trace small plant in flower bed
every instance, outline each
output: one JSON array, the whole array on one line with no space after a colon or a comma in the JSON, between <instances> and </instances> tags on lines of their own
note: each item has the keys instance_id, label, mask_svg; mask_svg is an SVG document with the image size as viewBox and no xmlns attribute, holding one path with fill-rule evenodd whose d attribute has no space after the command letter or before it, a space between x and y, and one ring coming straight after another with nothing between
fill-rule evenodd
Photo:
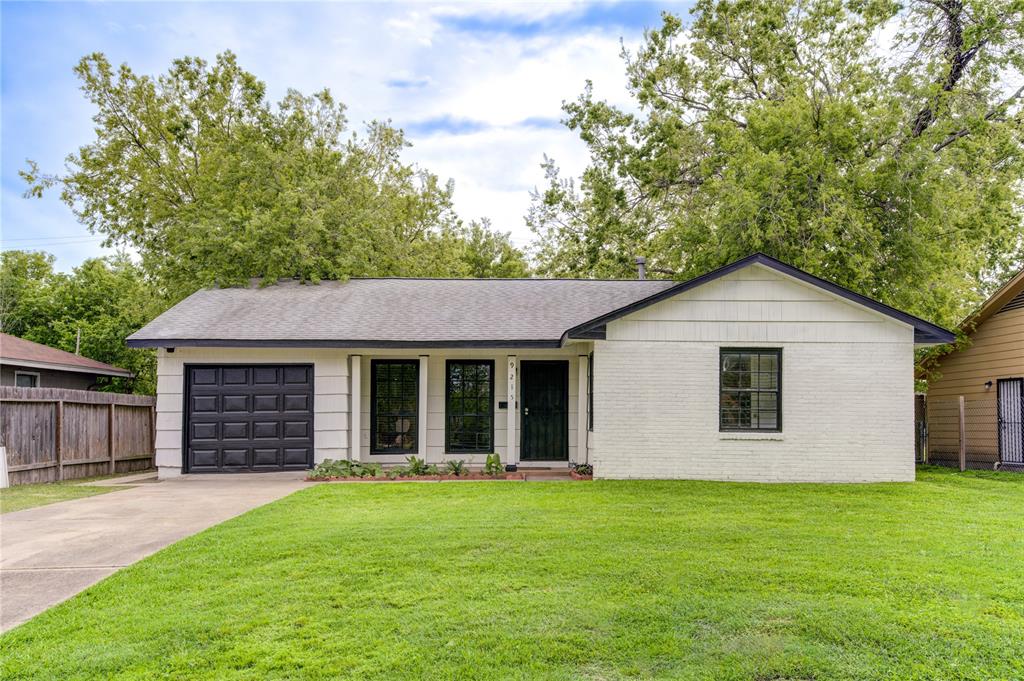
<instances>
[{"instance_id":1,"label":"small plant in flower bed","mask_svg":"<svg viewBox=\"0 0 1024 681\"><path fill-rule=\"evenodd\" d=\"M572 467L572 472L578 475L587 475L594 476L594 467L589 464L578 464Z\"/></svg>"},{"instance_id":2,"label":"small plant in flower bed","mask_svg":"<svg viewBox=\"0 0 1024 681\"><path fill-rule=\"evenodd\" d=\"M337 460L327 459L315 466L308 476L309 479L319 480L339 478L356 478L375 477L381 472L381 465L374 463L364 463L345 460Z\"/></svg>"},{"instance_id":3,"label":"small plant in flower bed","mask_svg":"<svg viewBox=\"0 0 1024 681\"><path fill-rule=\"evenodd\" d=\"M461 476L466 473L465 462L462 460L448 460L446 463L446 472L451 475L457 476Z\"/></svg>"},{"instance_id":4,"label":"small plant in flower bed","mask_svg":"<svg viewBox=\"0 0 1024 681\"><path fill-rule=\"evenodd\" d=\"M406 464L388 471L388 477L394 478L435 476L440 475L440 470L436 465L432 464L428 465L424 460L415 456L411 456L406 458Z\"/></svg>"},{"instance_id":5,"label":"small plant in flower bed","mask_svg":"<svg viewBox=\"0 0 1024 681\"><path fill-rule=\"evenodd\" d=\"M492 476L497 476L504 473L504 468L497 453L487 454L483 470L485 474Z\"/></svg>"}]
</instances>

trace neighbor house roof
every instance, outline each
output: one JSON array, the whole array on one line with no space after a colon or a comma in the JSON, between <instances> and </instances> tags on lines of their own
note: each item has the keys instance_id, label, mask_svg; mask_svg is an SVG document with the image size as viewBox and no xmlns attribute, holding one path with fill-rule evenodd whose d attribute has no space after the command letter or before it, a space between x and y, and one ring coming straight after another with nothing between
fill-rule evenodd
<instances>
[{"instance_id":1,"label":"neighbor house roof","mask_svg":"<svg viewBox=\"0 0 1024 681\"><path fill-rule=\"evenodd\" d=\"M1024 269L1012 277L996 291L976 310L965 319L960 325L960 329L966 333L969 333L994 314L1006 308L1014 309L1024 306Z\"/></svg>"},{"instance_id":2,"label":"neighbor house roof","mask_svg":"<svg viewBox=\"0 0 1024 681\"><path fill-rule=\"evenodd\" d=\"M121 368L68 352L30 341L8 334L0 333L0 362L21 367L38 368L79 373L84 373L122 377L131 377L131 372Z\"/></svg>"},{"instance_id":3,"label":"neighbor house roof","mask_svg":"<svg viewBox=\"0 0 1024 681\"><path fill-rule=\"evenodd\" d=\"M313 285L287 281L264 287L206 289L195 293L128 338L128 344L134 347L208 346L403 347L560 347L568 338L604 338L606 323L683 291L699 286L743 267L759 264L818 287L859 305L912 326L918 343L942 343L952 341L954 335L942 328L818 278L762 254L756 254L684 283L660 280L472 279L353 279L346 282L328 281Z\"/></svg>"}]
</instances>

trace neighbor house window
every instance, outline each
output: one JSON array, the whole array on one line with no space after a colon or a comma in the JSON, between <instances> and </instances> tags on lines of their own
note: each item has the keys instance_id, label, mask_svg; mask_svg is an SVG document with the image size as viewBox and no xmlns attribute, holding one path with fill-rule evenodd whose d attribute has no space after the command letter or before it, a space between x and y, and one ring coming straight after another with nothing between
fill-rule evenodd
<instances>
[{"instance_id":1,"label":"neighbor house window","mask_svg":"<svg viewBox=\"0 0 1024 681\"><path fill-rule=\"evenodd\" d=\"M720 354L720 431L780 431L782 423L781 412L781 349L721 349Z\"/></svg>"},{"instance_id":2,"label":"neighbor house window","mask_svg":"<svg viewBox=\"0 0 1024 681\"><path fill-rule=\"evenodd\" d=\"M493 453L494 447L494 362L490 360L449 360L446 364L446 451L453 453Z\"/></svg>"},{"instance_id":3,"label":"neighbor house window","mask_svg":"<svg viewBox=\"0 0 1024 681\"><path fill-rule=\"evenodd\" d=\"M417 452L418 418L419 399L418 394L419 360L371 360L371 454L409 454Z\"/></svg>"},{"instance_id":4,"label":"neighbor house window","mask_svg":"<svg viewBox=\"0 0 1024 681\"><path fill-rule=\"evenodd\" d=\"M22 387L33 388L38 387L39 381L39 373L19 372L15 372L15 387Z\"/></svg>"}]
</instances>

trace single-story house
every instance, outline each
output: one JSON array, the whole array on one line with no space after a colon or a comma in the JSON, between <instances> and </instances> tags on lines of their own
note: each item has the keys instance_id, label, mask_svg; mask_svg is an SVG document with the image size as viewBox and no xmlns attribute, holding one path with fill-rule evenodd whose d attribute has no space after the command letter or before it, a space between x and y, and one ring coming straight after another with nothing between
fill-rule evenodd
<instances>
[{"instance_id":1,"label":"single-story house","mask_svg":"<svg viewBox=\"0 0 1024 681\"><path fill-rule=\"evenodd\" d=\"M129 346L158 348L156 463L163 477L182 473L302 469L326 458L399 463L412 454L437 463L456 458L475 465L495 451L507 466L565 466L572 462L591 462L598 478L693 478L768 481L875 481L914 479L914 347L952 341L951 332L758 253L690 281L497 279L473 280L376 278L200 290L128 338Z\"/></svg>"},{"instance_id":2,"label":"single-story house","mask_svg":"<svg viewBox=\"0 0 1024 681\"><path fill-rule=\"evenodd\" d=\"M127 370L79 355L0 332L0 385L31 388L40 387L86 390L94 390L102 379L113 377L129 378L133 375Z\"/></svg>"},{"instance_id":3,"label":"single-story house","mask_svg":"<svg viewBox=\"0 0 1024 681\"><path fill-rule=\"evenodd\" d=\"M932 376L927 390L928 460L933 463L957 465L959 459L960 437L960 397L964 399L963 418L965 465L974 468L1024 468L1024 269L1011 278L960 324L960 328L967 337L967 344L925 362L925 367Z\"/></svg>"}]
</instances>

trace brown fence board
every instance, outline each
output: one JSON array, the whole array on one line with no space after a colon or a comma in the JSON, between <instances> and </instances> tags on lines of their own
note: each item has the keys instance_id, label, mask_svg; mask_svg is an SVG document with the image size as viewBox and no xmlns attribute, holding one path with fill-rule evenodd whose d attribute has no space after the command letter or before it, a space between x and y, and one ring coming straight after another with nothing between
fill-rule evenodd
<instances>
[{"instance_id":1,"label":"brown fence board","mask_svg":"<svg viewBox=\"0 0 1024 681\"><path fill-rule=\"evenodd\" d=\"M52 388L17 388L0 386L0 444L6 447L10 485L88 477L113 472L129 472L153 467L154 427L152 416L155 401L153 397Z\"/></svg>"}]
</instances>

